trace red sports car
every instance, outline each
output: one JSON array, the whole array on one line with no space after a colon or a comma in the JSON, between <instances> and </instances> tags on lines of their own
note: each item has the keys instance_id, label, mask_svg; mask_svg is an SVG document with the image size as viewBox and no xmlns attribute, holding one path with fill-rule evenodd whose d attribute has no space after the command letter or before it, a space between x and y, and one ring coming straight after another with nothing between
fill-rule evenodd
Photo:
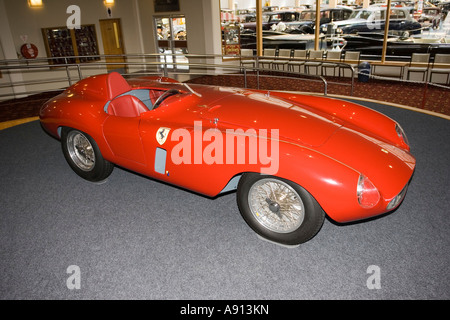
<instances>
[{"instance_id":1,"label":"red sports car","mask_svg":"<svg viewBox=\"0 0 450 320\"><path fill-rule=\"evenodd\" d=\"M71 167L79 176L91 181L105 180L117 165L156 179L211 197L237 189L237 203L244 220L263 238L286 245L296 245L309 240L320 230L326 214L337 222L348 222L376 216L395 209L402 201L415 168L415 159L411 154L406 136L398 123L382 114L356 104L335 99L281 92L185 84L164 77L146 77L127 80L115 72L84 79L44 104L40 112L40 120L44 129L61 141L64 156Z\"/></svg>"}]
</instances>

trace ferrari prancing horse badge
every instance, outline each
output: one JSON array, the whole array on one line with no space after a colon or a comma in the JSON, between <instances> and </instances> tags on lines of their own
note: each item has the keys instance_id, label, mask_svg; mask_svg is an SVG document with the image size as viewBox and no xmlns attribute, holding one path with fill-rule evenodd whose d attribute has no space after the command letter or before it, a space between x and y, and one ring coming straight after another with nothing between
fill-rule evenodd
<instances>
[{"instance_id":1,"label":"ferrari prancing horse badge","mask_svg":"<svg viewBox=\"0 0 450 320\"><path fill-rule=\"evenodd\" d=\"M156 133L156 139L160 145L164 144L168 136L168 134L170 130L170 128L162 127L158 129Z\"/></svg>"}]
</instances>

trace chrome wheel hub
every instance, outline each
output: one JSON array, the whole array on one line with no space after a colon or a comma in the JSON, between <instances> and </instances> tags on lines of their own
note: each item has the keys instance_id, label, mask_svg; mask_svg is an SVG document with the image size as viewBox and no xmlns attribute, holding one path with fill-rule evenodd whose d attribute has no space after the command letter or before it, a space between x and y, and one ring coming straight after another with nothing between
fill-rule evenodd
<instances>
[{"instance_id":1,"label":"chrome wheel hub","mask_svg":"<svg viewBox=\"0 0 450 320\"><path fill-rule=\"evenodd\" d=\"M76 131L72 131L68 134L67 141L67 145L69 154L71 158L77 167L84 171L89 171L93 169L95 164L95 154L92 146L90 142L85 135L80 132Z\"/></svg>"},{"instance_id":2,"label":"chrome wheel hub","mask_svg":"<svg viewBox=\"0 0 450 320\"><path fill-rule=\"evenodd\" d=\"M284 182L277 179L269 178L258 180L258 181L250 187L248 198L248 202L252 213L255 219L264 227L272 231L280 233L287 233L295 231L303 223L305 210L303 202L297 192L291 186Z\"/></svg>"}]
</instances>

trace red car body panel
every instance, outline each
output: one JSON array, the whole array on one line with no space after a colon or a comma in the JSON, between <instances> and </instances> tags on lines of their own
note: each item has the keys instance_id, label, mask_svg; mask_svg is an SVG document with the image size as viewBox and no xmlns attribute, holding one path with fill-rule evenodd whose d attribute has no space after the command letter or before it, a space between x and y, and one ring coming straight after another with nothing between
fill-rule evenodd
<instances>
[{"instance_id":1,"label":"red car body panel","mask_svg":"<svg viewBox=\"0 0 450 320\"><path fill-rule=\"evenodd\" d=\"M60 128L68 127L80 130L90 135L96 142L104 158L112 163L153 178L211 197L219 195L232 179L246 172L262 172L277 160L277 169L272 175L295 182L307 190L318 202L326 213L335 221L346 222L372 217L389 211L387 206L403 189L410 182L415 166L415 158L411 155L408 144L396 131L397 122L379 113L356 104L340 100L285 92L272 92L244 89L193 85L189 88L169 78L148 77L132 79L127 82L117 73L92 77L82 80L46 103L41 109L40 118L43 128L54 136L60 139ZM134 90L150 89L149 98L153 103L162 91L174 88L181 92L164 100L160 107L143 113L135 117L124 117L108 114L106 109L110 100ZM357 187L359 176L365 176L377 187L381 200L371 208L363 208L357 201ZM267 148L266 158L250 159L250 149L257 147L260 152L262 147ZM157 149L167 151L167 157L163 165L164 171L157 172L156 167L159 163ZM170 129L163 144L157 142L156 136L161 128ZM245 161L239 161L238 156L244 144L246 149ZM223 137L222 144L211 150L219 135ZM274 160L273 148L278 145L278 158ZM180 145L191 146L180 152ZM272 130L279 130L276 136ZM182 157L185 163L179 163Z\"/></svg>"}]
</instances>

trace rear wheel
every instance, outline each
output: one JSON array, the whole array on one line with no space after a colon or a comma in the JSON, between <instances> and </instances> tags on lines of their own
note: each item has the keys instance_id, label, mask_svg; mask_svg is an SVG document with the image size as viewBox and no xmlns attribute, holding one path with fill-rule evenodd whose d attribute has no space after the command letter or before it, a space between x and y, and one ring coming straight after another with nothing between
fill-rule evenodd
<instances>
[{"instance_id":1,"label":"rear wheel","mask_svg":"<svg viewBox=\"0 0 450 320\"><path fill-rule=\"evenodd\" d=\"M269 240L287 245L295 245L306 242L316 235L320 229L324 221L325 214L319 204L305 189L291 181L271 176L262 175L254 173L248 173L243 175L239 183L237 193L237 198L238 206L243 217L250 227L261 236Z\"/></svg>"},{"instance_id":2,"label":"rear wheel","mask_svg":"<svg viewBox=\"0 0 450 320\"><path fill-rule=\"evenodd\" d=\"M95 182L105 180L111 173L115 165L104 159L95 141L87 134L78 130L68 128L64 128L61 134L62 150L67 162L74 171L81 177L87 180Z\"/></svg>"}]
</instances>

